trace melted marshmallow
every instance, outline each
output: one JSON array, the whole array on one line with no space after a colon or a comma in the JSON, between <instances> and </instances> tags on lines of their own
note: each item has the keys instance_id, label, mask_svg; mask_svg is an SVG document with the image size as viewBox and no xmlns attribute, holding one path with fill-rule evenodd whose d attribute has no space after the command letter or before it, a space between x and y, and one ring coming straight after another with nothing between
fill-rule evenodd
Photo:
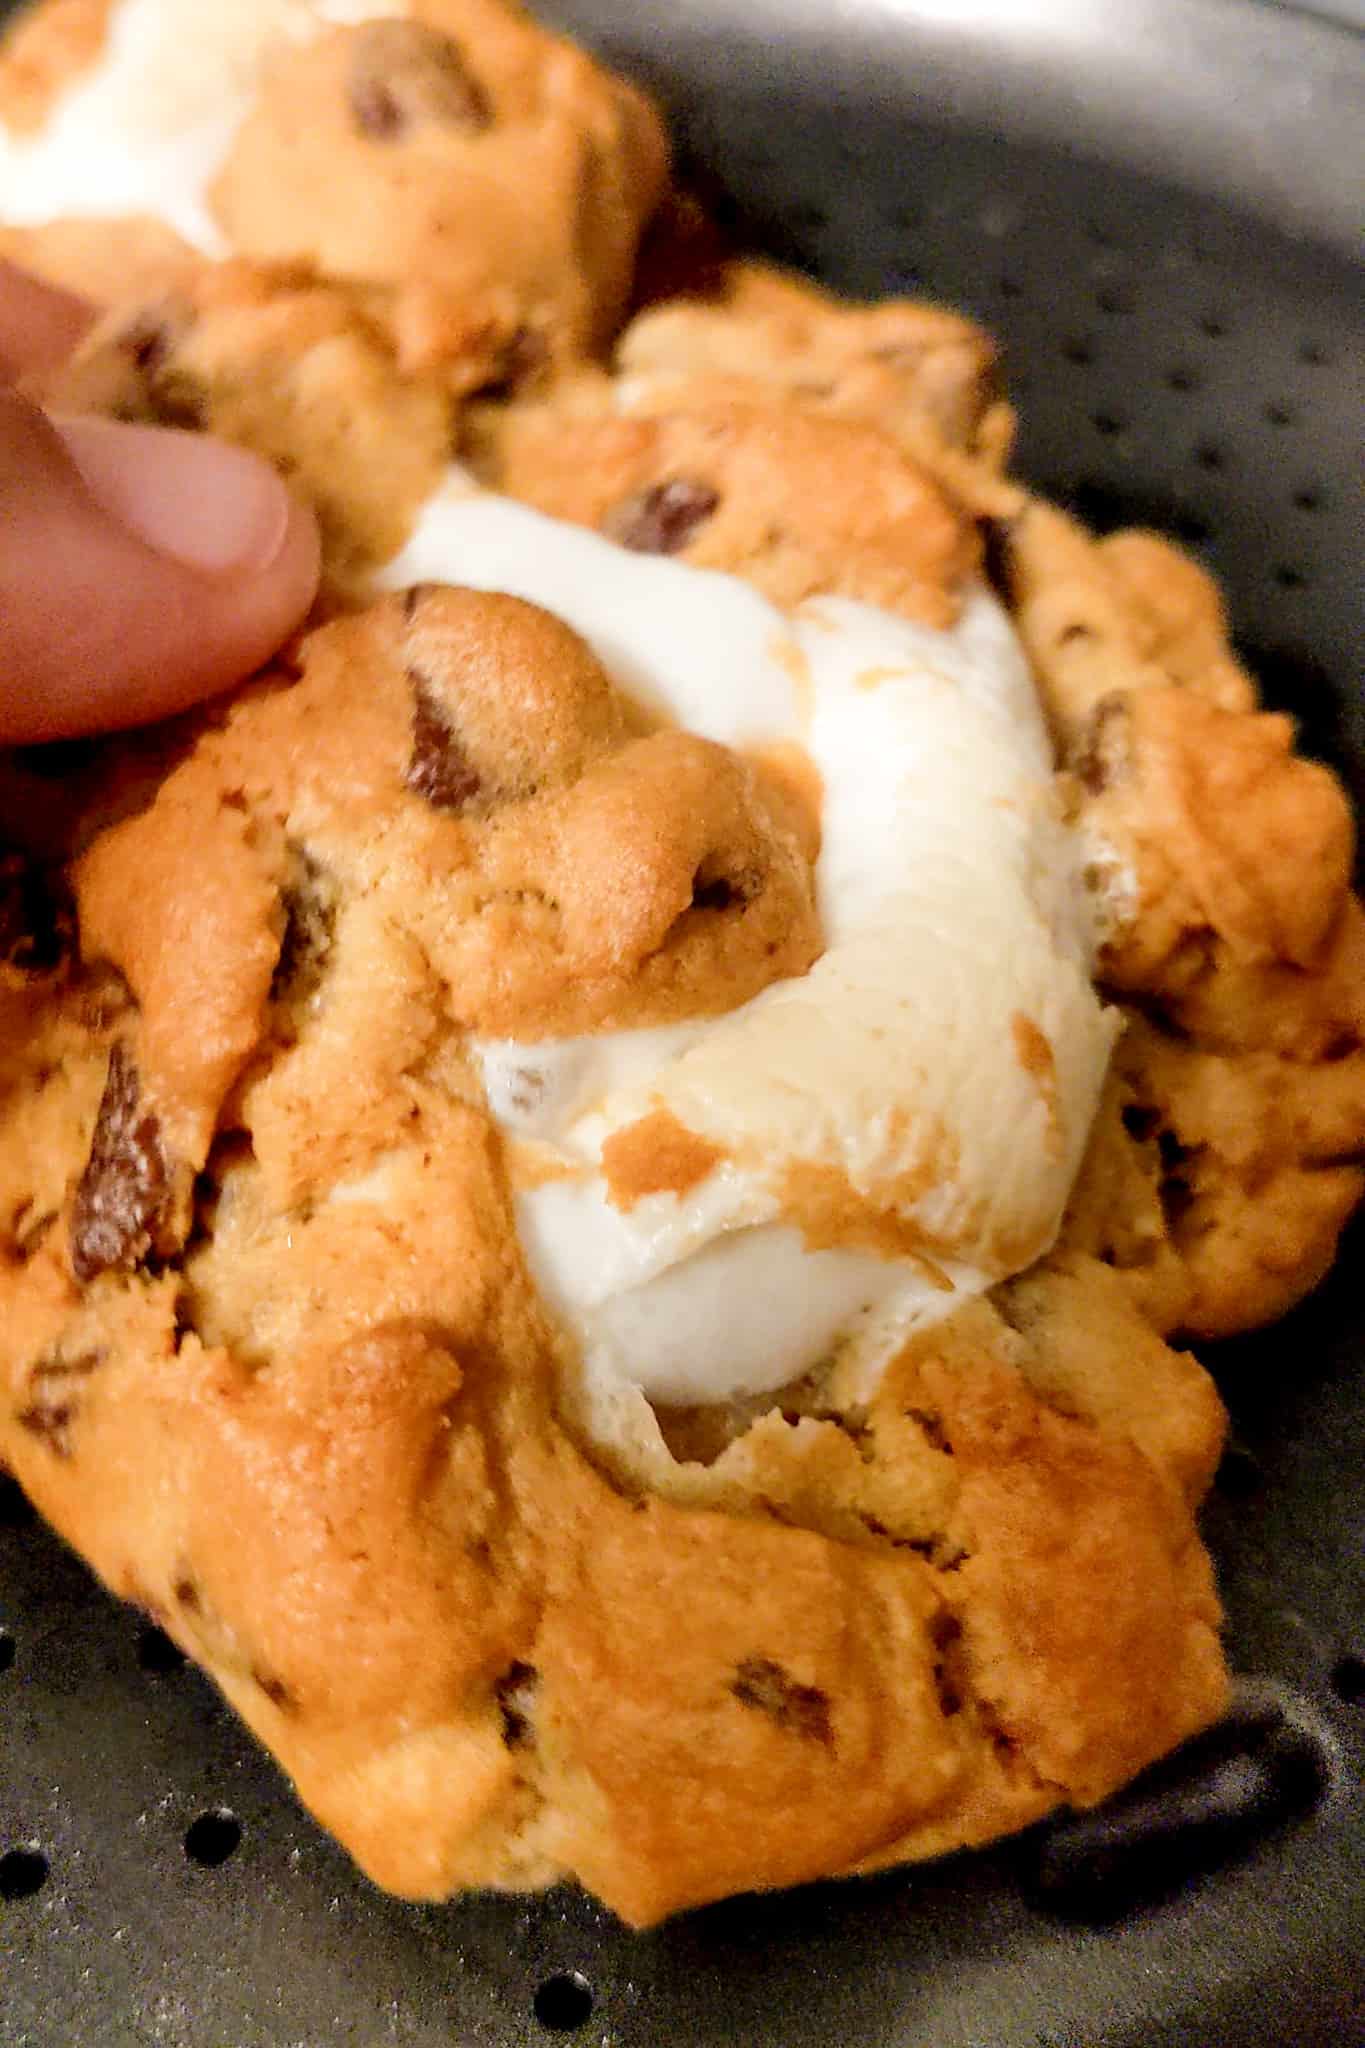
<instances>
[{"instance_id":1,"label":"melted marshmallow","mask_svg":"<svg viewBox=\"0 0 1365 2048\"><path fill-rule=\"evenodd\" d=\"M1050 745L1025 661L1004 611L983 588L972 593L956 628L944 634L845 600L823 598L785 616L740 580L641 555L474 489L454 473L382 579L390 587L441 580L507 591L547 606L583 633L620 686L657 714L732 746L794 740L808 748L825 787L817 891L827 947L812 969L718 1019L544 1044L476 1043L491 1111L510 1132L548 1146L565 1168L519 1198L520 1229L537 1284L578 1336L590 1376L675 1403L768 1392L844 1345L874 1374L912 1330L1042 1255L1054 1238L1093 1117L1114 1031L1090 984L1094 924L1077 845L1053 807ZM611 1134L662 1108L717 1149L718 1163L698 1186L616 1207L599 1165ZM850 1242L812 1252L800 1232L799 1189L812 1179L846 1197ZM880 1256L859 1239L856 1213L900 1230L906 1256Z\"/></svg>"},{"instance_id":2,"label":"melted marshmallow","mask_svg":"<svg viewBox=\"0 0 1365 2048\"><path fill-rule=\"evenodd\" d=\"M308 42L328 27L401 11L401 0L119 0L111 13L105 46L97 62L76 76L37 135L11 136L0 123L0 220L27 227L67 216L151 215L210 256L227 254L225 241L207 209L206 193L255 94L263 66L280 42Z\"/></svg>"}]
</instances>

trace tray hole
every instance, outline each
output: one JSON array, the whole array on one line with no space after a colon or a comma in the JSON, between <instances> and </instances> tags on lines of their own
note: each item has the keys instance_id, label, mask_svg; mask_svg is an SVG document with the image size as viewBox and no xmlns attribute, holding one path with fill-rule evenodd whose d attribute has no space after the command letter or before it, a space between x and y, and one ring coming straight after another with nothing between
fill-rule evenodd
<instances>
[{"instance_id":1,"label":"tray hole","mask_svg":"<svg viewBox=\"0 0 1365 2048\"><path fill-rule=\"evenodd\" d=\"M1119 317L1131 314L1134 308L1131 293L1117 286L1110 285L1101 288L1095 295L1095 304L1100 311L1111 317Z\"/></svg>"},{"instance_id":2,"label":"tray hole","mask_svg":"<svg viewBox=\"0 0 1365 2048\"><path fill-rule=\"evenodd\" d=\"M161 1628L151 1624L142 1630L137 1645L137 1656L140 1667L150 1674L158 1676L169 1675L182 1669L187 1661L185 1654Z\"/></svg>"},{"instance_id":3,"label":"tray hole","mask_svg":"<svg viewBox=\"0 0 1365 2048\"><path fill-rule=\"evenodd\" d=\"M1330 1682L1333 1690L1342 1701L1350 1706L1365 1703L1365 1656L1350 1654L1339 1659L1330 1671Z\"/></svg>"},{"instance_id":4,"label":"tray hole","mask_svg":"<svg viewBox=\"0 0 1365 2048\"><path fill-rule=\"evenodd\" d=\"M1126 420L1119 414L1108 410L1101 410L1092 415L1092 423L1096 431L1107 439L1115 437L1123 432L1127 424Z\"/></svg>"},{"instance_id":5,"label":"tray hole","mask_svg":"<svg viewBox=\"0 0 1365 2048\"><path fill-rule=\"evenodd\" d=\"M588 1981L580 1972L560 1972L547 1978L538 1986L533 1998L533 2012L540 2025L550 2031L564 2033L575 2031L584 2025L591 2016L594 2006L594 1994Z\"/></svg>"},{"instance_id":6,"label":"tray hole","mask_svg":"<svg viewBox=\"0 0 1365 2048\"><path fill-rule=\"evenodd\" d=\"M1304 570L1296 565L1288 563L1280 563L1273 570L1273 579L1277 587L1287 592L1299 591L1307 586L1308 578Z\"/></svg>"},{"instance_id":7,"label":"tray hole","mask_svg":"<svg viewBox=\"0 0 1365 2048\"><path fill-rule=\"evenodd\" d=\"M1020 280L1011 275L1003 275L999 281L999 290L1001 297L1007 300L1016 300L1024 297L1024 287Z\"/></svg>"},{"instance_id":8,"label":"tray hole","mask_svg":"<svg viewBox=\"0 0 1365 2048\"><path fill-rule=\"evenodd\" d=\"M14 1664L17 1653L17 1645L14 1636L6 1630L0 1630L0 1673L7 1672Z\"/></svg>"},{"instance_id":9,"label":"tray hole","mask_svg":"<svg viewBox=\"0 0 1365 2048\"><path fill-rule=\"evenodd\" d=\"M236 1817L227 1808L217 1808L201 1814L188 1826L184 1838L185 1855L192 1861L206 1868L218 1868L235 1853L242 1839L242 1828Z\"/></svg>"},{"instance_id":10,"label":"tray hole","mask_svg":"<svg viewBox=\"0 0 1365 2048\"><path fill-rule=\"evenodd\" d=\"M1331 365L1332 358L1329 351L1320 343L1311 339L1307 339L1300 343L1297 353L1299 361L1310 367L1326 367Z\"/></svg>"},{"instance_id":11,"label":"tray hole","mask_svg":"<svg viewBox=\"0 0 1365 2048\"><path fill-rule=\"evenodd\" d=\"M43 1887L49 1875L49 1864L45 1855L33 1845L13 1849L0 1856L0 1900L11 1902L33 1896Z\"/></svg>"},{"instance_id":12,"label":"tray hole","mask_svg":"<svg viewBox=\"0 0 1365 2048\"><path fill-rule=\"evenodd\" d=\"M1094 363L1095 355L1094 347L1090 339L1076 337L1065 340L1061 345L1061 353L1064 360L1076 367L1088 367Z\"/></svg>"},{"instance_id":13,"label":"tray hole","mask_svg":"<svg viewBox=\"0 0 1365 2048\"><path fill-rule=\"evenodd\" d=\"M1264 407L1263 416L1268 424L1281 429L1287 428L1296 424L1296 415L1292 407L1282 401L1272 401Z\"/></svg>"},{"instance_id":14,"label":"tray hole","mask_svg":"<svg viewBox=\"0 0 1365 2048\"><path fill-rule=\"evenodd\" d=\"M1212 537L1213 530L1210 521L1199 513L1187 510L1176 513L1172 520L1172 529L1177 539L1188 546L1197 547L1207 543Z\"/></svg>"},{"instance_id":15,"label":"tray hole","mask_svg":"<svg viewBox=\"0 0 1365 2048\"><path fill-rule=\"evenodd\" d=\"M1210 340L1225 339L1229 332L1228 323L1222 315L1210 313L1202 316L1198 322L1199 330Z\"/></svg>"},{"instance_id":16,"label":"tray hole","mask_svg":"<svg viewBox=\"0 0 1365 2048\"><path fill-rule=\"evenodd\" d=\"M1324 508L1325 500L1323 492L1316 487L1310 486L1297 490L1293 495L1293 504L1297 510L1310 514L1320 511Z\"/></svg>"},{"instance_id":17,"label":"tray hole","mask_svg":"<svg viewBox=\"0 0 1365 2048\"><path fill-rule=\"evenodd\" d=\"M1224 451L1217 443L1205 442L1195 447L1194 460L1199 467L1210 473L1220 472L1226 465L1226 456Z\"/></svg>"},{"instance_id":18,"label":"tray hole","mask_svg":"<svg viewBox=\"0 0 1365 2048\"><path fill-rule=\"evenodd\" d=\"M1175 364L1166 373L1165 380L1168 388L1177 393L1191 393L1201 389L1204 380L1199 372L1187 366Z\"/></svg>"}]
</instances>

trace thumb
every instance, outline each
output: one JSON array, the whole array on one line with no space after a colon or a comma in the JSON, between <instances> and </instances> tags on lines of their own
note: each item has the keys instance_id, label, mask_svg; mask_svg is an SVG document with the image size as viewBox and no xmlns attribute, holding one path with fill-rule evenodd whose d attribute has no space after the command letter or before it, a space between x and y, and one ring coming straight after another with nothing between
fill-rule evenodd
<instances>
[{"instance_id":1,"label":"thumb","mask_svg":"<svg viewBox=\"0 0 1365 2048\"><path fill-rule=\"evenodd\" d=\"M129 725L167 714L242 679L267 659L304 615L317 586L318 544L313 521L264 462L243 450L191 434L84 419L53 424L40 410L10 394L0 394L0 743L41 740Z\"/></svg>"}]
</instances>

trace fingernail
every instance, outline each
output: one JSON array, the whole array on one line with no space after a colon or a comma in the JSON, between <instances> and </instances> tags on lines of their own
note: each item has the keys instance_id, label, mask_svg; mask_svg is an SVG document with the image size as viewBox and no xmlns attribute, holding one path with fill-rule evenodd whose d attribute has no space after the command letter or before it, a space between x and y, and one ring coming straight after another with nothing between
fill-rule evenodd
<instances>
[{"instance_id":1,"label":"fingernail","mask_svg":"<svg viewBox=\"0 0 1365 2048\"><path fill-rule=\"evenodd\" d=\"M243 450L205 436L83 419L55 422L89 492L107 514L151 548L199 572L215 576L249 576L263 572L279 557L289 527L290 501L285 486L265 462Z\"/></svg>"}]
</instances>

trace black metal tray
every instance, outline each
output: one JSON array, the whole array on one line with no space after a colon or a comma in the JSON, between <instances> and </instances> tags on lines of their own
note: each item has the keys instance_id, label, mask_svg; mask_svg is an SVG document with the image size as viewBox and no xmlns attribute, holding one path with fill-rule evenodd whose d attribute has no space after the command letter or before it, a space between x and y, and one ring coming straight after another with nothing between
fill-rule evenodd
<instances>
[{"instance_id":1,"label":"black metal tray","mask_svg":"<svg viewBox=\"0 0 1365 2048\"><path fill-rule=\"evenodd\" d=\"M298 1809L279 1775L166 1639L109 1600L0 1479L0 2043L5 2048L381 2048L508 2048L562 2038L605 2048L805 2048L1308 2048L1365 2044L1365 1586L1359 1476L1365 1467L1365 1367L1357 1233L1324 1291L1284 1325L1212 1357L1236 1431L1205 1519L1228 1608L1232 1659L1249 1680L1241 1720L1096 1828L1044 1828L1001 1848L869 1881L734 1902L633 1937L575 1892L413 1909L375 1892ZM1354 263L1365 183L1365 47L1344 27L1240 0L867 0L561 0L542 9L657 86L735 223L756 243L859 293L922 288L975 312L1007 341L1027 474L1102 526L1138 517L1172 529L1214 563L1269 698L1297 712L1307 741L1365 791L1365 703L1358 686L1362 275Z\"/></svg>"}]
</instances>

